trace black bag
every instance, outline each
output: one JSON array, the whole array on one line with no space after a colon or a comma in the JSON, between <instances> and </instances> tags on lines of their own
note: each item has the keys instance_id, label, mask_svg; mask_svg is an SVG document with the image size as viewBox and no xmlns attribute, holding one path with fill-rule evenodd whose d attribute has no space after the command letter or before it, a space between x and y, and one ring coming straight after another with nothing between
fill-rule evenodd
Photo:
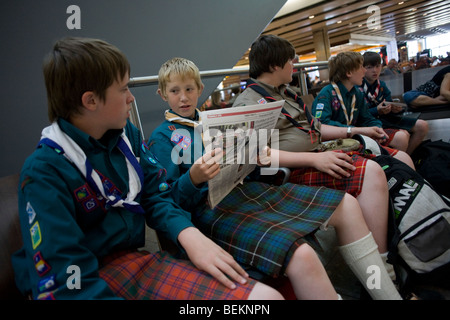
<instances>
[{"instance_id":1,"label":"black bag","mask_svg":"<svg viewBox=\"0 0 450 320\"><path fill-rule=\"evenodd\" d=\"M450 198L450 144L441 140L435 141L427 140L418 146L411 156L414 162L417 172L429 182L434 188L438 192Z\"/></svg>"},{"instance_id":2,"label":"black bag","mask_svg":"<svg viewBox=\"0 0 450 320\"><path fill-rule=\"evenodd\" d=\"M414 170L404 163L390 156L382 155L373 158L384 170L388 184L391 207L389 221L389 250L388 261L394 265L401 294L410 291L412 286L422 284L431 284L450 289L450 199L437 193L429 183Z\"/></svg>"}]
</instances>

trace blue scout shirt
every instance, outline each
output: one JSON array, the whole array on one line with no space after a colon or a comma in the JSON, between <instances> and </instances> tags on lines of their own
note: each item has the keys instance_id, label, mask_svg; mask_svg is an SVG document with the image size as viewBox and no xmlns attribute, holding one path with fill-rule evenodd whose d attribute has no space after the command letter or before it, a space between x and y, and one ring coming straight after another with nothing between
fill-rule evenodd
<instances>
[{"instance_id":1,"label":"blue scout shirt","mask_svg":"<svg viewBox=\"0 0 450 320\"><path fill-rule=\"evenodd\" d=\"M385 100L386 101L392 101L391 92L384 81L380 80L379 79L380 87L377 94L373 99L369 97L368 92L373 96L377 90L378 81L376 81L372 84L369 84L365 78L362 83L364 84L360 87L360 91L363 92L370 113L376 118L380 117L379 116L377 108L378 105ZM365 92L365 88L367 88L367 92Z\"/></svg>"},{"instance_id":2,"label":"blue scout shirt","mask_svg":"<svg viewBox=\"0 0 450 320\"><path fill-rule=\"evenodd\" d=\"M139 131L129 121L125 128L128 139L144 173L144 183L140 197L136 198L145 211L145 215L131 212L122 207L107 207L103 198L96 195L88 185L84 177L72 163L54 149L46 145L41 145L26 161L22 169L19 187L19 212L24 246L13 257L17 285L23 293L32 291L32 298L44 298L50 294L58 299L92 299L115 298L105 282L98 276L99 260L103 257L118 250L142 247L145 241L145 221L151 227L159 230L176 243L179 232L193 225L190 220L191 216L174 202L175 196L165 181L164 169L157 161L146 145L142 143ZM116 187L122 195L128 193L128 173L125 158L117 147L117 143L122 130L109 130L100 141L94 139L62 119L58 121L61 129L81 147L94 168L105 178L108 185ZM80 271L81 289L69 289L67 285L73 266L78 267Z\"/></svg>"},{"instance_id":3,"label":"blue scout shirt","mask_svg":"<svg viewBox=\"0 0 450 320\"><path fill-rule=\"evenodd\" d=\"M154 130L148 142L151 151L156 154L159 160L167 171L167 179L169 183L178 182L176 186L178 193L190 198L190 201L183 201L183 207L188 210L195 208L206 197L208 190L208 185L206 182L199 187L194 186L190 178L189 169L195 161L203 155L203 145L201 132L193 127L166 120Z\"/></svg>"},{"instance_id":4,"label":"blue scout shirt","mask_svg":"<svg viewBox=\"0 0 450 320\"><path fill-rule=\"evenodd\" d=\"M322 89L314 100L312 107L312 114L324 124L332 125L342 127L347 127L348 125L337 94L331 83ZM356 98L355 109L353 115L353 119L350 126L365 127L370 127L374 126L382 128L382 123L371 115L365 102L363 94L355 85L349 92L340 81L337 85L340 90L347 112L350 118L352 99L354 95Z\"/></svg>"}]
</instances>

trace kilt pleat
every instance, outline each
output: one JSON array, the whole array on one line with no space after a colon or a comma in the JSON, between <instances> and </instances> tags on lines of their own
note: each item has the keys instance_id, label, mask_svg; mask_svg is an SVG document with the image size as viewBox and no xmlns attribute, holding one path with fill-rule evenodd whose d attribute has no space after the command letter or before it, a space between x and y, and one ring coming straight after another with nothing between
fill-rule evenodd
<instances>
[{"instance_id":1,"label":"kilt pleat","mask_svg":"<svg viewBox=\"0 0 450 320\"><path fill-rule=\"evenodd\" d=\"M354 172L348 171L352 174L348 177L344 177L341 179L334 178L328 174L320 171L313 167L293 169L290 176L289 181L291 183L310 186L324 186L332 189L343 190L356 198L360 193L364 182L364 178L367 160L373 159L376 155L363 153L362 148L361 150L344 152L347 154L352 158L353 164L356 168ZM386 146L382 146L388 153L389 155L394 156L398 153L398 150ZM332 152L343 152L342 150L336 150Z\"/></svg>"},{"instance_id":2,"label":"kilt pleat","mask_svg":"<svg viewBox=\"0 0 450 320\"><path fill-rule=\"evenodd\" d=\"M228 289L207 273L199 270L190 262L186 260L175 259L169 254L165 252L149 253L145 251L132 251L112 255L103 260L103 266L99 272L101 278L107 282L109 287L116 295L128 300L242 300L247 299L254 286L255 281L250 279L246 285L236 284L237 288L233 290Z\"/></svg>"},{"instance_id":3,"label":"kilt pleat","mask_svg":"<svg viewBox=\"0 0 450 320\"><path fill-rule=\"evenodd\" d=\"M194 224L205 234L231 254L239 263L255 268L267 275L277 277L283 273L293 251L301 244L308 241L307 236L312 234L320 228L330 217L343 198L344 192L321 187L309 187L288 183L281 186L273 186L259 182L246 182L237 186L214 208L204 205L196 211L193 217Z\"/></svg>"},{"instance_id":4,"label":"kilt pleat","mask_svg":"<svg viewBox=\"0 0 450 320\"><path fill-rule=\"evenodd\" d=\"M352 174L348 177L342 177L342 179L337 179L327 174L312 167L295 169L291 171L289 182L292 183L310 186L324 186L330 188L344 191L356 197L360 194L363 184L367 158L362 156L357 152L351 151L346 153L352 157L353 163L357 170L353 171L348 171ZM333 152L343 152L339 150Z\"/></svg>"}]
</instances>

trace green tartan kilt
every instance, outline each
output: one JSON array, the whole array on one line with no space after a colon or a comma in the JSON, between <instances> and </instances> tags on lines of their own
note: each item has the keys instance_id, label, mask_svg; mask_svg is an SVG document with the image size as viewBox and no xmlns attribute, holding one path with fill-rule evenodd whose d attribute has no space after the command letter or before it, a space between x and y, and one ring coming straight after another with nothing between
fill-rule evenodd
<instances>
[{"instance_id":1,"label":"green tartan kilt","mask_svg":"<svg viewBox=\"0 0 450 320\"><path fill-rule=\"evenodd\" d=\"M281 186L274 186L259 182L245 182L237 186L212 210L207 203L199 207L193 216L194 224L205 234L231 254L238 262L244 266L255 268L266 275L275 278L283 274L292 254L298 246L315 238L311 236L329 219L341 201L345 193L343 191L330 189L323 187L313 187L288 183Z\"/></svg>"}]
</instances>

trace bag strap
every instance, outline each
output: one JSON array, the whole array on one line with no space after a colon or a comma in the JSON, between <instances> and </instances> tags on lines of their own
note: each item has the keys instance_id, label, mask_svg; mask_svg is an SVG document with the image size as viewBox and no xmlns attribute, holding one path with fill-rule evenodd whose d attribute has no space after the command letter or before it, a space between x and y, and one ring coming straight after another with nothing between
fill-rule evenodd
<instances>
[{"instance_id":1,"label":"bag strap","mask_svg":"<svg viewBox=\"0 0 450 320\"><path fill-rule=\"evenodd\" d=\"M297 128L302 131L311 135L316 134L317 130L314 124L314 119L312 115L306 105L300 97L290 89L286 88L284 93L296 101L299 105L304 111L306 115L307 119L311 126L311 130L308 130L302 127L300 123L295 120L283 106L281 113ZM250 79L247 82L247 87L252 89L261 95L266 99L272 101L278 101L270 95L266 90L257 83Z\"/></svg>"}]
</instances>

